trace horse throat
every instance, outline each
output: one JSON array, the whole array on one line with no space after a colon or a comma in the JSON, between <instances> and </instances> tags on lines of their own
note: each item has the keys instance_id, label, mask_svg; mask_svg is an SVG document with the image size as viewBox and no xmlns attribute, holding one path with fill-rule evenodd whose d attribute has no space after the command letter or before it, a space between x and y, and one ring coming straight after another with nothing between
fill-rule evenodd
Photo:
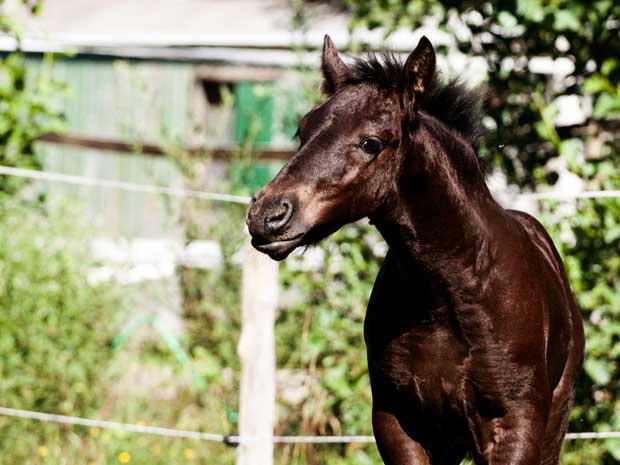
<instances>
[{"instance_id":1,"label":"horse throat","mask_svg":"<svg viewBox=\"0 0 620 465\"><path fill-rule=\"evenodd\" d=\"M464 286L462 270L480 271L487 263L491 245L489 226L500 214L501 208L493 199L485 183L484 176L471 147L448 131L441 128L421 126L418 134L405 154L397 181L382 209L371 218L391 248L395 250L405 266L409 264L445 278L454 287ZM476 285L475 280L467 279L468 285Z\"/></svg>"}]
</instances>

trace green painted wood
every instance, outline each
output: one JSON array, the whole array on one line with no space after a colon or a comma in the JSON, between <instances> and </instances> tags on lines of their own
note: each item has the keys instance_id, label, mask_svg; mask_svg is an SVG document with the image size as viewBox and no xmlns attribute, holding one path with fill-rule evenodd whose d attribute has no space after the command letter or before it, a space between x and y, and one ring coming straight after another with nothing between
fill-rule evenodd
<instances>
[{"instance_id":1,"label":"green painted wood","mask_svg":"<svg viewBox=\"0 0 620 465\"><path fill-rule=\"evenodd\" d=\"M243 144L249 141L253 143L265 144L271 142L273 124L274 102L274 84L270 82L258 82L244 81L236 84L234 89L235 101L235 139L237 143ZM260 190L273 176L277 170L277 164L266 162L256 162L249 164L243 161L231 162L230 173L234 185L240 185L252 192Z\"/></svg>"},{"instance_id":2,"label":"green painted wood","mask_svg":"<svg viewBox=\"0 0 620 465\"><path fill-rule=\"evenodd\" d=\"M256 143L266 143L271 141L272 118L273 112L273 83L267 82L254 82L244 81L236 84L234 92L235 96L235 138L238 143L243 144L249 140Z\"/></svg>"}]
</instances>

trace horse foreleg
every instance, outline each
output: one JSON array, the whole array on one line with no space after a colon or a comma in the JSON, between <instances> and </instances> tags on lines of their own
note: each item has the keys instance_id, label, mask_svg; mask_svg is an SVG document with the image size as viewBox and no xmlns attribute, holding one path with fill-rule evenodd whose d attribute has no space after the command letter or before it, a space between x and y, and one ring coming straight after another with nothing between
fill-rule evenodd
<instances>
[{"instance_id":1,"label":"horse foreleg","mask_svg":"<svg viewBox=\"0 0 620 465\"><path fill-rule=\"evenodd\" d=\"M386 465L430 465L431 463L429 456L422 446L411 438L403 429L398 420L394 415L387 411L377 407L373 407L373 429L379 451L383 460Z\"/></svg>"},{"instance_id":2,"label":"horse foreleg","mask_svg":"<svg viewBox=\"0 0 620 465\"><path fill-rule=\"evenodd\" d=\"M546 420L537 414L528 415L528 411L516 410L508 413L502 417L486 421L481 425L476 463L482 465L541 465Z\"/></svg>"}]
</instances>

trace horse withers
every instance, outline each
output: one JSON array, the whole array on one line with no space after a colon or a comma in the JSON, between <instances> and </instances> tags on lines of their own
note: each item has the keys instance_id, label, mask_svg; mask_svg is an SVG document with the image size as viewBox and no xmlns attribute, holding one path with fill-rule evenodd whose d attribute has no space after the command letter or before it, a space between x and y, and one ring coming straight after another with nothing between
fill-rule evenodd
<instances>
[{"instance_id":1,"label":"horse withers","mask_svg":"<svg viewBox=\"0 0 620 465\"><path fill-rule=\"evenodd\" d=\"M299 124L300 148L274 179L255 195L246 216L254 247L278 261L287 257L295 248L317 242L346 224L369 216L390 247L374 286L364 326L373 399L373 428L381 456L388 465L457 464L469 453L477 464L506 465L557 465L584 353L583 324L559 256L544 228L529 214L502 208L489 193L476 151L481 119L478 94L453 81L441 85L435 69L435 51L425 37L403 64L390 54L369 57L346 65L330 40L326 35L322 59L324 90L330 98L302 118Z\"/></svg>"}]
</instances>

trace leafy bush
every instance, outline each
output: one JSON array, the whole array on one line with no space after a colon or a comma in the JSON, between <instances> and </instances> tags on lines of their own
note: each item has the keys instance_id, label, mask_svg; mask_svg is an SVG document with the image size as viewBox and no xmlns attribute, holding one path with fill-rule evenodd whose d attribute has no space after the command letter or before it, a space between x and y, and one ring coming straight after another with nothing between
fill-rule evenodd
<instances>
[{"instance_id":1,"label":"leafy bush","mask_svg":"<svg viewBox=\"0 0 620 465\"><path fill-rule=\"evenodd\" d=\"M281 269L281 306L276 323L277 364L279 368L302 372L306 393L302 403L287 403L285 399L279 399L278 429L282 434L301 435L371 435L371 398L363 333L363 323L369 296L386 248L376 229L360 223L344 227L304 256L289 259ZM323 446L293 445L281 448L279 463L288 463L289 457L297 457L296 463L322 464L343 463L360 465L380 462L375 445L352 444Z\"/></svg>"},{"instance_id":2,"label":"leafy bush","mask_svg":"<svg viewBox=\"0 0 620 465\"><path fill-rule=\"evenodd\" d=\"M53 60L51 54L46 57L40 70L34 74L28 74L24 56L20 52L15 52L0 58L0 165L6 166L39 169L41 165L35 151L35 141L44 134L61 132L64 128L64 120L62 116L62 106L66 92L65 85L51 76ZM2 175L0 179L0 193L14 193L27 182L22 178L9 177Z\"/></svg>"},{"instance_id":3,"label":"leafy bush","mask_svg":"<svg viewBox=\"0 0 620 465\"><path fill-rule=\"evenodd\" d=\"M542 205L543 216L558 248L564 259L572 288L575 293L585 321L586 345L586 359L583 372L578 382L575 405L572 414L570 430L578 432L591 431L620 431L620 403L618 399L620 372L618 361L620 354L620 258L620 202L616 199L597 199L566 203L550 202ZM562 462L569 465L590 464L612 464L620 460L620 440L610 439L602 441L574 441L566 444ZM607 173L600 188L620 189L620 167L608 160L595 160L584 164L582 174L591 183L595 183L586 173Z\"/></svg>"},{"instance_id":4,"label":"leafy bush","mask_svg":"<svg viewBox=\"0 0 620 465\"><path fill-rule=\"evenodd\" d=\"M111 339L116 322L117 301L107 288L89 285L87 278L89 268L88 245L79 227L70 220L73 216L67 208L46 212L12 199L2 198L0 202L0 364L0 404L8 407L83 416L95 416L105 397L107 379L106 370L112 359ZM0 448L3 452L3 464L29 463L37 448L45 446L53 435L54 426L2 417L0 421Z\"/></svg>"}]
</instances>

